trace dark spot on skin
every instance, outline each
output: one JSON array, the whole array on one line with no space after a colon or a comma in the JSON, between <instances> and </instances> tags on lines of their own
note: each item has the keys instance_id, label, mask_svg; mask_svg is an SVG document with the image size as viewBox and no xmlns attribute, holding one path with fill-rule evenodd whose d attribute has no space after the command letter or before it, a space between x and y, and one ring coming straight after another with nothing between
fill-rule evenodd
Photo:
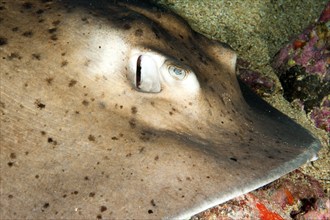
<instances>
[{"instance_id":1,"label":"dark spot on skin","mask_svg":"<svg viewBox=\"0 0 330 220\"><path fill-rule=\"evenodd\" d=\"M153 214L153 210L149 209L148 212L148 214Z\"/></svg>"},{"instance_id":2,"label":"dark spot on skin","mask_svg":"<svg viewBox=\"0 0 330 220\"><path fill-rule=\"evenodd\" d=\"M72 81L71 79L68 85L69 87L73 87L77 82L77 81L72 79Z\"/></svg>"},{"instance_id":3,"label":"dark spot on skin","mask_svg":"<svg viewBox=\"0 0 330 220\"><path fill-rule=\"evenodd\" d=\"M143 36L143 30L141 29L137 29L134 34L135 34L136 37L140 37Z\"/></svg>"},{"instance_id":4,"label":"dark spot on skin","mask_svg":"<svg viewBox=\"0 0 330 220\"><path fill-rule=\"evenodd\" d=\"M188 181L189 181L193 180L189 177L186 177L187 182Z\"/></svg>"},{"instance_id":5,"label":"dark spot on skin","mask_svg":"<svg viewBox=\"0 0 330 220\"><path fill-rule=\"evenodd\" d=\"M95 192L91 192L90 194L89 192L89 197L94 197L95 196Z\"/></svg>"},{"instance_id":6,"label":"dark spot on skin","mask_svg":"<svg viewBox=\"0 0 330 220\"><path fill-rule=\"evenodd\" d=\"M107 209L107 207L105 206L101 206L100 209L101 212L105 212Z\"/></svg>"},{"instance_id":7,"label":"dark spot on skin","mask_svg":"<svg viewBox=\"0 0 330 220\"><path fill-rule=\"evenodd\" d=\"M21 60L23 58L18 54L20 53L14 52L12 53L8 56L6 57L10 60L17 59Z\"/></svg>"},{"instance_id":8,"label":"dark spot on skin","mask_svg":"<svg viewBox=\"0 0 330 220\"><path fill-rule=\"evenodd\" d=\"M156 135L149 131L143 131L145 132L141 132L141 136L139 138L144 141L149 141L152 136L154 136Z\"/></svg>"},{"instance_id":9,"label":"dark spot on skin","mask_svg":"<svg viewBox=\"0 0 330 220\"><path fill-rule=\"evenodd\" d=\"M16 154L15 153L11 153L10 156L11 159L16 159Z\"/></svg>"},{"instance_id":10,"label":"dark spot on skin","mask_svg":"<svg viewBox=\"0 0 330 220\"><path fill-rule=\"evenodd\" d=\"M12 167L14 163L13 162L9 162L6 164L10 167Z\"/></svg>"},{"instance_id":11,"label":"dark spot on skin","mask_svg":"<svg viewBox=\"0 0 330 220\"><path fill-rule=\"evenodd\" d=\"M78 191L75 191L70 194L72 194L77 195L78 193Z\"/></svg>"},{"instance_id":12,"label":"dark spot on skin","mask_svg":"<svg viewBox=\"0 0 330 220\"><path fill-rule=\"evenodd\" d=\"M33 6L33 4L29 2L26 2L22 4L22 8L25 9L31 9Z\"/></svg>"},{"instance_id":13,"label":"dark spot on skin","mask_svg":"<svg viewBox=\"0 0 330 220\"><path fill-rule=\"evenodd\" d=\"M13 195L8 195L8 198L11 199L13 198Z\"/></svg>"},{"instance_id":14,"label":"dark spot on skin","mask_svg":"<svg viewBox=\"0 0 330 220\"><path fill-rule=\"evenodd\" d=\"M181 39L185 39L184 38L180 33L179 36Z\"/></svg>"},{"instance_id":15,"label":"dark spot on skin","mask_svg":"<svg viewBox=\"0 0 330 220\"><path fill-rule=\"evenodd\" d=\"M131 25L127 23L126 22L123 26L124 31L125 30L129 30L131 27Z\"/></svg>"},{"instance_id":16,"label":"dark spot on skin","mask_svg":"<svg viewBox=\"0 0 330 220\"><path fill-rule=\"evenodd\" d=\"M45 209L49 207L50 206L49 203L45 203L43 206L44 209L45 207Z\"/></svg>"},{"instance_id":17,"label":"dark spot on skin","mask_svg":"<svg viewBox=\"0 0 330 220\"><path fill-rule=\"evenodd\" d=\"M137 111L137 107L133 106L131 109L131 113L134 114L136 114L138 110Z\"/></svg>"},{"instance_id":18,"label":"dark spot on skin","mask_svg":"<svg viewBox=\"0 0 330 220\"><path fill-rule=\"evenodd\" d=\"M46 132L45 131L41 131L41 135L44 135L42 136L46 135Z\"/></svg>"},{"instance_id":19,"label":"dark spot on skin","mask_svg":"<svg viewBox=\"0 0 330 220\"><path fill-rule=\"evenodd\" d=\"M0 6L0 10L4 10L5 8L2 6Z\"/></svg>"},{"instance_id":20,"label":"dark spot on skin","mask_svg":"<svg viewBox=\"0 0 330 220\"><path fill-rule=\"evenodd\" d=\"M157 161L159 160L159 156L157 156L159 155L155 156L154 160Z\"/></svg>"},{"instance_id":21,"label":"dark spot on skin","mask_svg":"<svg viewBox=\"0 0 330 220\"><path fill-rule=\"evenodd\" d=\"M101 216L100 214L95 217L98 219L102 219L102 214Z\"/></svg>"},{"instance_id":22,"label":"dark spot on skin","mask_svg":"<svg viewBox=\"0 0 330 220\"><path fill-rule=\"evenodd\" d=\"M47 106L45 104L41 103L42 102L38 99L37 99L34 104L38 107L36 108L43 109Z\"/></svg>"},{"instance_id":23,"label":"dark spot on skin","mask_svg":"<svg viewBox=\"0 0 330 220\"><path fill-rule=\"evenodd\" d=\"M118 138L114 136L115 137L110 138L113 140L120 140Z\"/></svg>"},{"instance_id":24,"label":"dark spot on skin","mask_svg":"<svg viewBox=\"0 0 330 220\"><path fill-rule=\"evenodd\" d=\"M151 203L151 205L155 207L156 205L155 201L154 200L153 198L150 203Z\"/></svg>"},{"instance_id":25,"label":"dark spot on skin","mask_svg":"<svg viewBox=\"0 0 330 220\"><path fill-rule=\"evenodd\" d=\"M146 147L142 147L139 149L139 153L140 153L144 152L145 148Z\"/></svg>"},{"instance_id":26,"label":"dark spot on skin","mask_svg":"<svg viewBox=\"0 0 330 220\"><path fill-rule=\"evenodd\" d=\"M133 154L130 153L126 154L126 157L131 157L132 155Z\"/></svg>"},{"instance_id":27,"label":"dark spot on skin","mask_svg":"<svg viewBox=\"0 0 330 220\"><path fill-rule=\"evenodd\" d=\"M170 115L172 116L173 114L174 113L170 111L169 114Z\"/></svg>"},{"instance_id":28,"label":"dark spot on skin","mask_svg":"<svg viewBox=\"0 0 330 220\"><path fill-rule=\"evenodd\" d=\"M52 29L48 29L48 33L52 34L56 32L57 30L57 28L50 28Z\"/></svg>"},{"instance_id":29,"label":"dark spot on skin","mask_svg":"<svg viewBox=\"0 0 330 220\"><path fill-rule=\"evenodd\" d=\"M53 140L53 138L49 137L48 136L47 142L54 145L57 145L57 141Z\"/></svg>"},{"instance_id":30,"label":"dark spot on skin","mask_svg":"<svg viewBox=\"0 0 330 220\"><path fill-rule=\"evenodd\" d=\"M237 159L233 157L231 157L230 160L237 162Z\"/></svg>"},{"instance_id":31,"label":"dark spot on skin","mask_svg":"<svg viewBox=\"0 0 330 220\"><path fill-rule=\"evenodd\" d=\"M40 14L39 15L45 12L43 11L45 10L40 9L36 11L36 14Z\"/></svg>"},{"instance_id":32,"label":"dark spot on skin","mask_svg":"<svg viewBox=\"0 0 330 220\"><path fill-rule=\"evenodd\" d=\"M54 41L57 41L58 39L57 35L56 34L52 34L54 35L51 35L50 39Z\"/></svg>"},{"instance_id":33,"label":"dark spot on skin","mask_svg":"<svg viewBox=\"0 0 330 220\"><path fill-rule=\"evenodd\" d=\"M14 32L16 32L20 29L17 27L16 27L12 28L13 33Z\"/></svg>"},{"instance_id":34,"label":"dark spot on skin","mask_svg":"<svg viewBox=\"0 0 330 220\"><path fill-rule=\"evenodd\" d=\"M56 26L60 24L60 20L55 20L57 21L53 21L52 23L55 27Z\"/></svg>"},{"instance_id":35,"label":"dark spot on skin","mask_svg":"<svg viewBox=\"0 0 330 220\"><path fill-rule=\"evenodd\" d=\"M130 121L129 119L129 124L132 129L134 129L136 126L136 120L135 119L131 119Z\"/></svg>"},{"instance_id":36,"label":"dark spot on skin","mask_svg":"<svg viewBox=\"0 0 330 220\"><path fill-rule=\"evenodd\" d=\"M159 39L160 38L159 34L159 30L155 27L154 26L151 28L153 32L154 33L156 38Z\"/></svg>"},{"instance_id":37,"label":"dark spot on skin","mask_svg":"<svg viewBox=\"0 0 330 220\"><path fill-rule=\"evenodd\" d=\"M68 61L64 60L66 61L62 61L61 63L61 67L64 67L68 65Z\"/></svg>"},{"instance_id":38,"label":"dark spot on skin","mask_svg":"<svg viewBox=\"0 0 330 220\"><path fill-rule=\"evenodd\" d=\"M39 177L39 175L35 175L35 178L38 179Z\"/></svg>"},{"instance_id":39,"label":"dark spot on skin","mask_svg":"<svg viewBox=\"0 0 330 220\"><path fill-rule=\"evenodd\" d=\"M47 78L46 77L46 81L48 85L51 85L53 81L53 78L51 77Z\"/></svg>"},{"instance_id":40,"label":"dark spot on skin","mask_svg":"<svg viewBox=\"0 0 330 220\"><path fill-rule=\"evenodd\" d=\"M89 104L90 103L86 100L83 100L82 103L84 106L88 106Z\"/></svg>"},{"instance_id":41,"label":"dark spot on skin","mask_svg":"<svg viewBox=\"0 0 330 220\"><path fill-rule=\"evenodd\" d=\"M37 22L41 23L44 22L44 19L41 19Z\"/></svg>"},{"instance_id":42,"label":"dark spot on skin","mask_svg":"<svg viewBox=\"0 0 330 220\"><path fill-rule=\"evenodd\" d=\"M39 54L34 53L33 55L32 53L32 58L36 60L41 60L41 55Z\"/></svg>"},{"instance_id":43,"label":"dark spot on skin","mask_svg":"<svg viewBox=\"0 0 330 220\"><path fill-rule=\"evenodd\" d=\"M7 38L1 37L0 38L0 46L6 45L8 42Z\"/></svg>"},{"instance_id":44,"label":"dark spot on skin","mask_svg":"<svg viewBox=\"0 0 330 220\"><path fill-rule=\"evenodd\" d=\"M29 38L33 36L33 32L31 31L27 31L23 33L22 36L26 37L30 37Z\"/></svg>"},{"instance_id":45,"label":"dark spot on skin","mask_svg":"<svg viewBox=\"0 0 330 220\"><path fill-rule=\"evenodd\" d=\"M83 178L87 181L90 179L88 178L90 177L86 176Z\"/></svg>"},{"instance_id":46,"label":"dark spot on skin","mask_svg":"<svg viewBox=\"0 0 330 220\"><path fill-rule=\"evenodd\" d=\"M90 141L93 141L94 143L95 139L95 136L94 136L90 134L88 137L89 142Z\"/></svg>"}]
</instances>

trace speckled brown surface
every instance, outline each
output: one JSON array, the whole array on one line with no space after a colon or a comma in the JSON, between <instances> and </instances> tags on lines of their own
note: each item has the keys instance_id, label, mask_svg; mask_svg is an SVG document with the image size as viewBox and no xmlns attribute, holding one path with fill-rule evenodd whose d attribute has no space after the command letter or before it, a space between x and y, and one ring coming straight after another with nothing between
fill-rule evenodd
<instances>
[{"instance_id":1,"label":"speckled brown surface","mask_svg":"<svg viewBox=\"0 0 330 220\"><path fill-rule=\"evenodd\" d=\"M320 139L324 147L320 152L318 160L309 164L304 165L301 170L319 180L324 187L325 192L330 195L330 161L329 136L326 132L315 128L307 117L304 111L294 108L283 98L280 84L277 77L269 64L273 57L285 43L300 33L320 16L322 10L328 1L324 0L318 0L314 1L302 0L285 1L281 0L277 1L273 0L264 1L246 0L221 1L213 0L196 1L182 0L160 0L155 1L184 17L195 30L211 38L225 42L232 46L237 52L240 57L250 62L250 68L275 79L277 86L276 92L272 96L265 98L269 103L283 112L311 131L315 135Z\"/></svg>"},{"instance_id":2,"label":"speckled brown surface","mask_svg":"<svg viewBox=\"0 0 330 220\"><path fill-rule=\"evenodd\" d=\"M35 218L39 219L52 218L70 219L75 218L116 218L131 213L137 219L153 218L170 213L168 203L174 209L183 210L182 205L188 202L196 203L198 198L220 197L214 193L229 191L233 196L232 183L245 185L261 179L271 169L265 164L273 164L272 160L265 161L263 156L258 157L258 152L262 152L271 159L277 158L278 153L275 149L303 139L293 140L289 137L279 142L272 138L265 142L266 136L246 136L233 132L226 140L239 143L237 149L230 148L214 154L211 148L196 149L196 142L191 143L180 137L178 133L162 135L144 127L144 123L151 124L149 120L140 124L139 121L153 119L155 101L148 105L133 96L123 102L118 94L113 95L108 91L119 91L119 95L132 90L132 85L119 80L115 83L108 83L108 79L114 80L114 77L101 77L103 73L98 67L106 57L106 64L111 63L109 56L102 56L103 52L109 50L106 45L117 46L121 44L108 42L108 31L100 32L99 27L109 28L107 19L100 17L83 17L69 5L63 6L57 5L52 1L32 1L1 1L1 24L4 28L0 36L2 72L1 89L2 130L1 171L2 180L1 197L2 206L0 217L14 219ZM203 130L208 135L205 139L223 142L232 126L227 126L223 136L216 130L209 129L212 120L201 118L205 114L196 114L197 120L193 120L190 113L185 119L180 119L183 128L192 121L189 137L201 135ZM238 116L226 119L230 112L236 112L234 107L243 103L241 98L229 108L223 107L228 101L228 94L222 91L218 93L224 100L212 113L206 100L196 108L230 124L230 119L237 120L242 133L252 131ZM181 115L172 112L192 112L184 108L196 103L189 102L176 104L175 99L168 102L157 102L157 107L164 112L161 126L180 127L177 123ZM125 36L132 43L132 37L140 38L143 29L143 39L152 45L159 32L144 27L134 26L138 31ZM235 78L221 78L216 80L206 77L203 82L207 85L216 85L225 84L223 88L228 88L239 97L239 88L234 89ZM235 173L251 167L237 163L237 154L244 160L249 157L262 176L255 176L252 171L246 171L245 179ZM186 49L188 60L197 68L203 58L221 54L213 52L204 56ZM166 40L161 44L155 44L154 48L164 48L173 57L179 57L173 48L181 48L181 44ZM242 152L240 135L251 141L254 154L243 158L251 151ZM277 128L279 138L298 128L283 125ZM256 129L273 137L273 132L263 125L275 128L262 120L261 127ZM123 33L134 25L116 19L115 27L123 27ZM188 43L201 48L206 54L206 45L200 39ZM273 154L269 155L266 150L256 150L270 143ZM182 147L191 151L185 158L178 152ZM222 170L220 164L206 166L211 161L227 162ZM279 156L297 156L297 148ZM230 60L232 52L228 51L219 60ZM207 98L212 98L212 89L205 86ZM219 174L234 177L228 183ZM268 98L275 103L286 103L274 97ZM203 68L202 74L213 74L212 70ZM219 110L228 109L227 114L218 116ZM177 98L179 93L174 90L167 90ZM122 61L128 60L124 49L122 53ZM221 184L214 184L210 179L217 178ZM101 15L92 9L88 14ZM122 72L113 68L114 72L121 76ZM280 161L277 165L283 165L283 158L279 157ZM220 70L225 68L221 65L213 69ZM295 136L304 137L299 133L293 132ZM174 30L175 36L182 27ZM215 96L213 100L217 103L219 96ZM168 119L168 114L172 115L173 121ZM153 145L156 141L165 145ZM178 38L189 39L180 34ZM135 174L136 163L140 165ZM177 186L169 191L168 186ZM251 27L244 23L247 31ZM162 25L171 23L163 20ZM168 101L167 93L162 93ZM155 125L159 129L159 119ZM178 179L177 170L178 166L180 174ZM104 13L112 18L113 14ZM136 25L145 25L142 21ZM88 77L82 73L91 73ZM242 112L249 109L244 106ZM178 202L169 202L173 198ZM236 69L230 68L231 74ZM200 127L199 122L207 127ZM236 38L228 36L227 40ZM234 43L226 41L234 47ZM256 118L260 121L260 113ZM265 183L257 183L257 187ZM262 160L252 159L256 157ZM281 97L279 92L276 96ZM208 18L212 17L204 14Z\"/></svg>"}]
</instances>

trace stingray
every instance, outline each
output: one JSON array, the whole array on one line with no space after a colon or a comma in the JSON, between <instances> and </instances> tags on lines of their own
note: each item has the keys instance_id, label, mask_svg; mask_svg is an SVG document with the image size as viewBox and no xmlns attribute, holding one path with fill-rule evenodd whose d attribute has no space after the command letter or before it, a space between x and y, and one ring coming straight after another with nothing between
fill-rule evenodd
<instances>
[{"instance_id":1,"label":"stingray","mask_svg":"<svg viewBox=\"0 0 330 220\"><path fill-rule=\"evenodd\" d=\"M123 219L187 218L204 210L260 187L295 169L305 163L316 158L320 143L306 130L256 96L237 79L236 54L228 45L207 38L193 31L183 19L165 9L149 4L129 1L76 1L36 0L22 1L17 0L1 2L0 38L1 110L1 219L77 219L106 218Z\"/></svg>"}]
</instances>

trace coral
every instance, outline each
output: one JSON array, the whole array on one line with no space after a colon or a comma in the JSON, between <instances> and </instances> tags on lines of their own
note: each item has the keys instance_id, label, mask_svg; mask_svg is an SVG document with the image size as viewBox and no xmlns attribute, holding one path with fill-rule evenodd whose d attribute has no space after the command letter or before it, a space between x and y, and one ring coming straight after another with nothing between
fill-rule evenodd
<instances>
[{"instance_id":1,"label":"coral","mask_svg":"<svg viewBox=\"0 0 330 220\"><path fill-rule=\"evenodd\" d=\"M292 41L283 48L279 52L273 62L273 66L277 71L280 75L285 74L286 71L292 67L295 66L303 67L307 74L305 75L317 75L321 81L328 81L330 76L329 67L329 61L330 56L329 49L329 40L330 34L329 29L330 3L328 3L325 10L322 13L319 20L313 25L309 27L301 34L297 36L297 38Z\"/></svg>"},{"instance_id":2,"label":"coral","mask_svg":"<svg viewBox=\"0 0 330 220\"><path fill-rule=\"evenodd\" d=\"M274 92L275 88L275 82L272 78L265 76L258 72L250 69L248 69L250 65L247 61L240 59L238 59L238 63L237 64L239 71L239 78L246 84L256 93L261 96L268 96L272 94Z\"/></svg>"},{"instance_id":3,"label":"coral","mask_svg":"<svg viewBox=\"0 0 330 220\"><path fill-rule=\"evenodd\" d=\"M310 176L303 174L300 170L295 170L289 174L257 190L235 198L214 208L194 217L193 219L224 219L228 220L237 219L271 219L275 220L286 219L329 219L330 213L330 200L326 196L320 183L315 179Z\"/></svg>"},{"instance_id":4,"label":"coral","mask_svg":"<svg viewBox=\"0 0 330 220\"><path fill-rule=\"evenodd\" d=\"M315 126L330 132L330 107L322 104L324 99L329 100L330 88L330 68L329 70L330 60L329 44L330 36L330 3L329 1L316 23L307 28L293 40L278 52L272 64L273 67L279 76L284 92L284 97L289 101L300 105L309 115Z\"/></svg>"},{"instance_id":5,"label":"coral","mask_svg":"<svg viewBox=\"0 0 330 220\"><path fill-rule=\"evenodd\" d=\"M314 123L316 127L320 128L328 132L330 132L330 94L323 99L320 106L318 107L314 107L311 112L310 111L309 117Z\"/></svg>"}]
</instances>

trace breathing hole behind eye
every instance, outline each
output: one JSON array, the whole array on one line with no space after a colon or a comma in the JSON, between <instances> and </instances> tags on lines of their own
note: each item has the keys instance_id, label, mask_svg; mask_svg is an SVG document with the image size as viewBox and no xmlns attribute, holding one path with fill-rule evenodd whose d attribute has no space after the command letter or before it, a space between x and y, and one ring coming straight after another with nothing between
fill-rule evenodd
<instances>
[{"instance_id":1,"label":"breathing hole behind eye","mask_svg":"<svg viewBox=\"0 0 330 220\"><path fill-rule=\"evenodd\" d=\"M140 55L137 60L136 75L136 87L140 89L141 81L141 61L142 55Z\"/></svg>"},{"instance_id":2,"label":"breathing hole behind eye","mask_svg":"<svg viewBox=\"0 0 330 220\"><path fill-rule=\"evenodd\" d=\"M161 86L159 76L159 71L156 63L153 57L147 54L143 54L141 55L137 55L134 60L134 66L135 64L133 75L134 73L134 78L132 78L132 80L136 90L140 92L155 93L157 93L161 91Z\"/></svg>"}]
</instances>

